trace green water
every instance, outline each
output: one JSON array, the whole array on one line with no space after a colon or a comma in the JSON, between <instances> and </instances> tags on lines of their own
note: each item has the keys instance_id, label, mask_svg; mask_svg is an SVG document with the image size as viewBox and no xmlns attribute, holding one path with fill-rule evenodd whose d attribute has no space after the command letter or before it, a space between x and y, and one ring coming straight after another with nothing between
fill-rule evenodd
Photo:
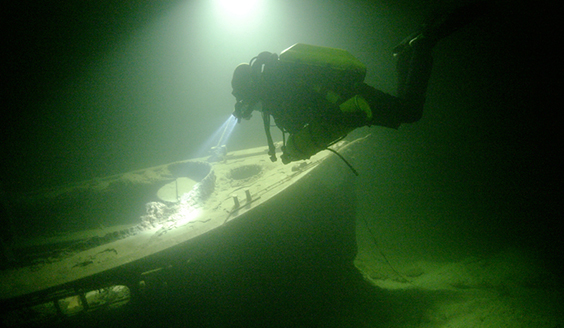
<instances>
[{"instance_id":1,"label":"green water","mask_svg":"<svg viewBox=\"0 0 564 328\"><path fill-rule=\"evenodd\" d=\"M141 1L61 2L56 5L23 2L11 17L9 89L2 138L1 180L7 203L22 193L135 170L189 158L228 117L234 106L230 85L232 69L264 50L278 53L297 41L346 49L368 66L367 83L389 93L395 93L395 70L391 49L415 29L431 10L450 6L456 2L398 1L291 1L273 3L256 26L238 29L218 25L212 6L202 1ZM441 42L434 48L434 68L428 91L426 108L422 121L393 130L375 127L354 132L350 138L372 132L372 145L355 160L360 176L357 183L357 215L366 219L381 240L387 241L391 254L401 254L410 260L457 261L470 256L487 256L510 246L536 253L552 271L558 269L564 247L556 223L561 217L557 155L562 141L557 137L556 48L542 40L554 29L548 6L519 3L501 3L499 8ZM236 127L227 145L230 150L261 146L266 143L260 117L256 116ZM414 292L394 299L398 301L424 297ZM183 312L185 308L170 307L164 313ZM316 301L324 298L304 287ZM313 319L304 320L303 325L314 326ZM222 318L210 323L226 326ZM15 231L25 217L14 221ZM242 313L254 313L250 304ZM353 308L345 316L355 317ZM367 298L378 303L371 293Z\"/></svg>"}]
</instances>

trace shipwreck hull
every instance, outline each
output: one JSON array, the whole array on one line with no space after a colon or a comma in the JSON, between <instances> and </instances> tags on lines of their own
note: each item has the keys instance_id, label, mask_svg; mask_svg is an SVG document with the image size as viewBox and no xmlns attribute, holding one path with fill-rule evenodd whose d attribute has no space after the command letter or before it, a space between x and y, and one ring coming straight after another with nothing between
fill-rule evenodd
<instances>
[{"instance_id":1,"label":"shipwreck hull","mask_svg":"<svg viewBox=\"0 0 564 328\"><path fill-rule=\"evenodd\" d=\"M286 166L268 161L265 148L230 153L224 161L210 164L173 163L175 168L198 167L197 184L191 192L180 195L178 203L174 204L155 199L155 204L163 204L166 215L146 214L140 222L96 239L97 243L39 267L22 267L3 270L1 296L4 323L9 325L28 324L67 324L78 321L83 326L86 314L96 312L95 326L105 317L104 325L129 323L143 326L152 321L217 326L233 325L239 322L243 325L251 318L275 326L299 317L306 321L336 307L335 300L347 298L343 280L359 278L353 264L356 252L354 176L340 159L328 152L324 152L305 162ZM88 296L117 286L123 287L121 297L114 297L114 301L94 302ZM345 156L362 142L358 141L348 145L341 145L341 151ZM32 320L21 313L33 313L39 310L45 312ZM100 311L116 307L118 303L127 304L118 310ZM173 178L187 174L174 172ZM68 302L76 303L70 311ZM152 185L148 188L153 192L156 186Z\"/></svg>"}]
</instances>

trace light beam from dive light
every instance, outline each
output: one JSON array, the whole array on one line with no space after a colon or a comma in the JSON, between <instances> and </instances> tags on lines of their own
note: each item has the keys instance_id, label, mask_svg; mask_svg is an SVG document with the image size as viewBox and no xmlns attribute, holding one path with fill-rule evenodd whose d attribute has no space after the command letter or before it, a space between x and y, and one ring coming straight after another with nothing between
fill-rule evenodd
<instances>
[{"instance_id":1,"label":"light beam from dive light","mask_svg":"<svg viewBox=\"0 0 564 328\"><path fill-rule=\"evenodd\" d=\"M223 145L225 145L226 142L229 138L236 124L237 120L234 115L230 115L228 119L226 121L220 128L221 131L222 129L222 133L220 137L216 146L217 147Z\"/></svg>"},{"instance_id":2,"label":"light beam from dive light","mask_svg":"<svg viewBox=\"0 0 564 328\"><path fill-rule=\"evenodd\" d=\"M238 120L231 114L224 123L204 142L197 152L196 157L201 157L209 155L213 150L226 145L227 141L229 138Z\"/></svg>"}]
</instances>

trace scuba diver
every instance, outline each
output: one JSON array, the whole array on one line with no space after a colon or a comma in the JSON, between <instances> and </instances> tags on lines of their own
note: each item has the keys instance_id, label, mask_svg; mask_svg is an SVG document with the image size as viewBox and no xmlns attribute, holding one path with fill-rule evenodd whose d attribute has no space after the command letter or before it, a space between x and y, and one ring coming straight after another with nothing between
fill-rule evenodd
<instances>
[{"instance_id":1,"label":"scuba diver","mask_svg":"<svg viewBox=\"0 0 564 328\"><path fill-rule=\"evenodd\" d=\"M397 58L397 71L398 77L397 96L392 96L364 83L366 67L347 51L298 43L278 54L262 52L248 63L238 65L233 73L232 92L236 99L234 115L239 121L250 118L253 111L261 111L271 160L276 161L275 148L270 132L270 117L274 118L276 126L284 133L281 159L284 164L309 158L313 155L340 140L353 130L359 127L376 125L396 129L403 123L412 123L421 119L425 102L425 96L432 67L432 50L437 42L465 25L484 12L484 3L478 2L459 8L447 15L442 15L426 24L417 32L411 35L394 48L393 53Z\"/></svg>"}]
</instances>

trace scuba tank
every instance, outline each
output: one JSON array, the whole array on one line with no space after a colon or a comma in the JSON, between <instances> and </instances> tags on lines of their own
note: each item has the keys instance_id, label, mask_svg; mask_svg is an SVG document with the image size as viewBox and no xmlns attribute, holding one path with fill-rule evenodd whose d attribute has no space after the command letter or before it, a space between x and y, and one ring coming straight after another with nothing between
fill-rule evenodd
<instances>
[{"instance_id":1,"label":"scuba tank","mask_svg":"<svg viewBox=\"0 0 564 328\"><path fill-rule=\"evenodd\" d=\"M285 70L289 72L292 78L301 80L309 85L314 86L323 87L336 92L348 88L352 88L355 84L363 82L366 75L366 66L346 50L298 43L281 52L279 56L279 64Z\"/></svg>"},{"instance_id":2,"label":"scuba tank","mask_svg":"<svg viewBox=\"0 0 564 328\"><path fill-rule=\"evenodd\" d=\"M297 43L279 54L279 65L294 78L311 87L316 91L322 93L329 102L338 105L340 110L347 115L361 115L365 118L367 124L372 118L372 112L366 100L357 94L349 99L342 99L342 95L350 93L356 85L363 82L366 74L366 66L346 50L317 46ZM290 135L285 145L281 159L284 164L299 160L307 159L341 139L358 126L343 123L320 121L322 122L311 122L298 132Z\"/></svg>"}]
</instances>

